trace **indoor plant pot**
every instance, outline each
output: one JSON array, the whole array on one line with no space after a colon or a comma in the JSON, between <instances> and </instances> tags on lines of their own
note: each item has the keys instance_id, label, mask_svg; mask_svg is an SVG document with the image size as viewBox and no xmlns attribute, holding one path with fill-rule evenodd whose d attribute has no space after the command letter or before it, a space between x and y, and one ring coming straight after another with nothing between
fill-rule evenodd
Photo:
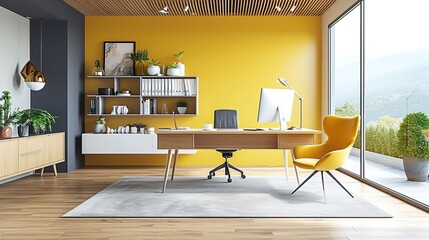
<instances>
[{"instance_id":1,"label":"indoor plant pot","mask_svg":"<svg viewBox=\"0 0 429 240\"><path fill-rule=\"evenodd\" d=\"M418 112L414 113L411 113L406 116L401 124L397 134L398 140L398 149L400 154L403 158L404 169L408 180L411 181L426 181L428 174L428 167L429 149L427 141L423 133L424 130L429 129L429 118L423 112Z\"/></svg>"},{"instance_id":2,"label":"indoor plant pot","mask_svg":"<svg viewBox=\"0 0 429 240\"><path fill-rule=\"evenodd\" d=\"M187 110L187 102L183 101L178 101L176 105L177 107L177 111L178 109L179 114L185 114Z\"/></svg>"},{"instance_id":3,"label":"indoor plant pot","mask_svg":"<svg viewBox=\"0 0 429 240\"><path fill-rule=\"evenodd\" d=\"M16 116L16 112L12 113L11 112L11 97L9 91L3 91L0 100L3 103L0 103L0 138L11 138L12 136L12 128L8 125L12 124Z\"/></svg>"}]
</instances>

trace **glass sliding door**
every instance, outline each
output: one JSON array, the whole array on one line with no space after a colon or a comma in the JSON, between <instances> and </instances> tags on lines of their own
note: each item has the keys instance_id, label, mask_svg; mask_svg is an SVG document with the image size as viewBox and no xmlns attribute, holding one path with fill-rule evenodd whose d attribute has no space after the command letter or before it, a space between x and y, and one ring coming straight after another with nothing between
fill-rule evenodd
<instances>
[{"instance_id":1,"label":"glass sliding door","mask_svg":"<svg viewBox=\"0 0 429 240\"><path fill-rule=\"evenodd\" d=\"M329 71L330 77L330 114L345 116L352 116L360 114L360 85L361 71L360 30L360 25L361 5L359 4L347 12L336 21L330 25L329 32L329 43L330 67ZM360 174L360 133L356 140L355 145L349 158L343 166L343 168L356 174Z\"/></svg>"},{"instance_id":2,"label":"glass sliding door","mask_svg":"<svg viewBox=\"0 0 429 240\"><path fill-rule=\"evenodd\" d=\"M421 112L429 116L429 32L426 25L429 21L429 15L426 11L429 7L429 0L411 0L407 1L395 0L365 0L365 101L366 131L365 174L366 178L425 204L429 206L429 184L425 182L420 182L407 181L402 162L402 154L399 146L407 144L406 136L398 135L400 125L408 114L413 114ZM407 11L408 6L412 6L413 11Z\"/></svg>"}]
</instances>

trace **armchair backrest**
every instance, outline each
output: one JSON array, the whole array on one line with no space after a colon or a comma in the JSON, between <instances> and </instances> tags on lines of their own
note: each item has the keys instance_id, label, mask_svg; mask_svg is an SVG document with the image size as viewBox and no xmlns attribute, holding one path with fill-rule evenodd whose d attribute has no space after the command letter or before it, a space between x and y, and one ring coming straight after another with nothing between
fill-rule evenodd
<instances>
[{"instance_id":1,"label":"armchair backrest","mask_svg":"<svg viewBox=\"0 0 429 240\"><path fill-rule=\"evenodd\" d=\"M337 116L333 115L329 115L324 118L323 122L323 126L324 132L328 138L325 144L329 151L340 149L344 149L353 146L358 131L360 120L360 116L349 117Z\"/></svg>"},{"instance_id":2,"label":"armchair backrest","mask_svg":"<svg viewBox=\"0 0 429 240\"><path fill-rule=\"evenodd\" d=\"M238 117L237 110L225 109L214 110L214 128L222 128L237 129L238 127Z\"/></svg>"}]
</instances>

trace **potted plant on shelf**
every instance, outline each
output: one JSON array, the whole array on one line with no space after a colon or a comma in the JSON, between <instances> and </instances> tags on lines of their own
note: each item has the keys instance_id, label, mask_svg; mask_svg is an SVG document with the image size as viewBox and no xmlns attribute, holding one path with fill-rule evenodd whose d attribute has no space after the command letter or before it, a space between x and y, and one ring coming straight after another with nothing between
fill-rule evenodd
<instances>
[{"instance_id":1,"label":"potted plant on shelf","mask_svg":"<svg viewBox=\"0 0 429 240\"><path fill-rule=\"evenodd\" d=\"M180 62L181 58L183 57L184 51L182 51L176 54L173 55L177 58L177 66L180 70L180 76L185 76L185 66L184 64Z\"/></svg>"},{"instance_id":2,"label":"potted plant on shelf","mask_svg":"<svg viewBox=\"0 0 429 240\"><path fill-rule=\"evenodd\" d=\"M187 102L183 101L178 101L176 105L177 105L177 109L180 115L181 114L185 114L187 110L187 106L188 106Z\"/></svg>"},{"instance_id":3,"label":"potted plant on shelf","mask_svg":"<svg viewBox=\"0 0 429 240\"><path fill-rule=\"evenodd\" d=\"M0 104L0 138L11 138L12 136L12 129L10 126L13 122L15 117L15 113L11 113L11 99L10 92L8 91L4 91L3 90L1 98L0 96L0 101L3 101L3 104Z\"/></svg>"},{"instance_id":4,"label":"potted plant on shelf","mask_svg":"<svg viewBox=\"0 0 429 240\"><path fill-rule=\"evenodd\" d=\"M131 53L131 60L139 63L137 64L141 66L139 67L141 70L140 75L144 75L144 62L150 59L148 57L148 53L147 49L141 50L142 49L135 51Z\"/></svg>"},{"instance_id":5,"label":"potted plant on shelf","mask_svg":"<svg viewBox=\"0 0 429 240\"><path fill-rule=\"evenodd\" d=\"M178 67L176 62L174 62L168 66L167 75L172 76L180 76L180 69Z\"/></svg>"},{"instance_id":6,"label":"potted plant on shelf","mask_svg":"<svg viewBox=\"0 0 429 240\"><path fill-rule=\"evenodd\" d=\"M411 113L406 116L401 124L397 134L398 138L398 149L400 154L403 158L404 169L408 180L413 181L423 182L427 180L428 172L428 168L429 148L428 143L424 135L425 130L429 129L429 120L428 116L421 112L414 113Z\"/></svg>"},{"instance_id":7,"label":"potted plant on shelf","mask_svg":"<svg viewBox=\"0 0 429 240\"><path fill-rule=\"evenodd\" d=\"M101 68L101 64L100 60L96 59L98 60L95 60L94 64L95 66L92 72L92 75L97 76L101 76L105 75L105 73L102 67Z\"/></svg>"},{"instance_id":8,"label":"potted plant on shelf","mask_svg":"<svg viewBox=\"0 0 429 240\"><path fill-rule=\"evenodd\" d=\"M106 128L105 127L105 118L103 117L99 117L95 122L95 128L94 132L97 133L104 133Z\"/></svg>"},{"instance_id":9,"label":"potted plant on shelf","mask_svg":"<svg viewBox=\"0 0 429 240\"><path fill-rule=\"evenodd\" d=\"M149 63L148 61L147 74L152 76L160 74L160 65L159 67L160 62L159 62L155 59L151 59L151 60Z\"/></svg>"}]
</instances>

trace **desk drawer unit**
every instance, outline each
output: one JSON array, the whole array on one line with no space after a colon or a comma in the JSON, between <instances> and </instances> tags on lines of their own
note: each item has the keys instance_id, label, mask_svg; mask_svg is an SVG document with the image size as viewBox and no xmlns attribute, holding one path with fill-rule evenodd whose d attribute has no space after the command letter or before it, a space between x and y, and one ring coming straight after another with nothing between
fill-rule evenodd
<instances>
[{"instance_id":1,"label":"desk drawer unit","mask_svg":"<svg viewBox=\"0 0 429 240\"><path fill-rule=\"evenodd\" d=\"M312 134L292 135L285 134L283 135L279 135L278 138L278 148L281 149L291 149L299 145L315 144L314 143L314 135Z\"/></svg>"},{"instance_id":2,"label":"desk drawer unit","mask_svg":"<svg viewBox=\"0 0 429 240\"><path fill-rule=\"evenodd\" d=\"M195 149L212 149L216 148L229 149L277 149L277 135L269 134L219 134L205 135L201 135L195 134Z\"/></svg>"},{"instance_id":3,"label":"desk drawer unit","mask_svg":"<svg viewBox=\"0 0 429 240\"><path fill-rule=\"evenodd\" d=\"M194 139L192 134L187 135L183 134L162 134L158 135L158 149L194 149Z\"/></svg>"}]
</instances>

